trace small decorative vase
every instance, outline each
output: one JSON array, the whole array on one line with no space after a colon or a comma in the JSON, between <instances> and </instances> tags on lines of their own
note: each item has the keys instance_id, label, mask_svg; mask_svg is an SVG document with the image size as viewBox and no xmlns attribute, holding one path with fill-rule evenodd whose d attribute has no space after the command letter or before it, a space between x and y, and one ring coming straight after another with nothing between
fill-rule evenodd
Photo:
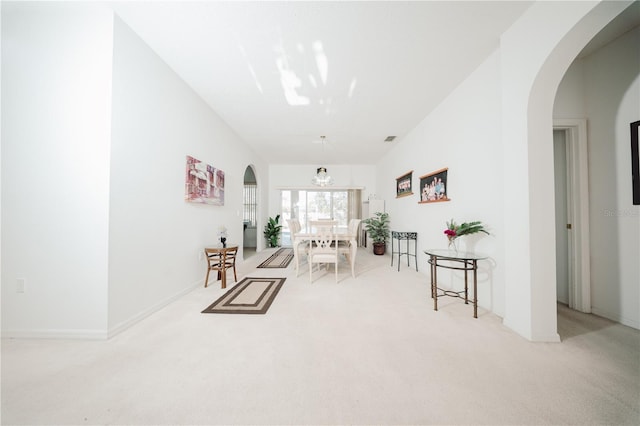
<instances>
[{"instance_id":1,"label":"small decorative vase","mask_svg":"<svg viewBox=\"0 0 640 426\"><path fill-rule=\"evenodd\" d=\"M220 240L222 244L223 248L226 248L226 237L221 237Z\"/></svg>"},{"instance_id":2,"label":"small decorative vase","mask_svg":"<svg viewBox=\"0 0 640 426\"><path fill-rule=\"evenodd\" d=\"M457 254L458 250L457 244L456 240L458 239L454 238L449 238L448 245L448 249L456 252Z\"/></svg>"}]
</instances>

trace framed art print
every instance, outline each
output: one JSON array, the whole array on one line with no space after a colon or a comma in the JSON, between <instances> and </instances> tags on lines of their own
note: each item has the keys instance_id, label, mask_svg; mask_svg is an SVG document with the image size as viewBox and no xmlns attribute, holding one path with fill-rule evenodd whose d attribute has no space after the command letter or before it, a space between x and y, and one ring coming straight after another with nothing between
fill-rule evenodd
<instances>
[{"instance_id":1,"label":"framed art print","mask_svg":"<svg viewBox=\"0 0 640 426\"><path fill-rule=\"evenodd\" d=\"M448 187L447 176L448 178L448 168L444 168L420 177L420 199L419 203L426 203L446 201L450 201L447 191Z\"/></svg>"},{"instance_id":2,"label":"framed art print","mask_svg":"<svg viewBox=\"0 0 640 426\"><path fill-rule=\"evenodd\" d=\"M223 206L224 204L224 173L223 171L190 156L186 156L186 163L185 188L185 201L190 202Z\"/></svg>"},{"instance_id":3,"label":"framed art print","mask_svg":"<svg viewBox=\"0 0 640 426\"><path fill-rule=\"evenodd\" d=\"M396 198L412 195L413 194L412 189L412 171L411 171L397 178L396 179L396 190L397 194Z\"/></svg>"}]
</instances>

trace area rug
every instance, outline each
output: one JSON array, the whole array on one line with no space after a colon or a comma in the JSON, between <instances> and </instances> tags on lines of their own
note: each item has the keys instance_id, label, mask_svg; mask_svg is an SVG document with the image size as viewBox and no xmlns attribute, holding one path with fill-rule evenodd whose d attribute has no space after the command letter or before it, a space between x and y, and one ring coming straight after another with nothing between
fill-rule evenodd
<instances>
[{"instance_id":1,"label":"area rug","mask_svg":"<svg viewBox=\"0 0 640 426\"><path fill-rule=\"evenodd\" d=\"M292 248L281 248L278 250L267 259L259 265L258 264L257 268L286 268L290 263L294 256Z\"/></svg>"},{"instance_id":2,"label":"area rug","mask_svg":"<svg viewBox=\"0 0 640 426\"><path fill-rule=\"evenodd\" d=\"M233 287L201 313L253 314L265 314L278 293L286 278L264 278L246 277Z\"/></svg>"}]
</instances>

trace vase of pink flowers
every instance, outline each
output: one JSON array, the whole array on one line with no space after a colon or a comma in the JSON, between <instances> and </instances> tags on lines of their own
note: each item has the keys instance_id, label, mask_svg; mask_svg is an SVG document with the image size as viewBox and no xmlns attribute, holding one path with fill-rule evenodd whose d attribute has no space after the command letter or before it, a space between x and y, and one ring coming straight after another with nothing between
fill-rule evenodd
<instances>
[{"instance_id":1,"label":"vase of pink flowers","mask_svg":"<svg viewBox=\"0 0 640 426\"><path fill-rule=\"evenodd\" d=\"M457 252L458 251L457 242L457 238L463 236L481 232L489 235L489 232L485 228L481 221L464 222L465 223L458 224L453 219L446 223L447 226L444 232L448 240L448 248Z\"/></svg>"}]
</instances>

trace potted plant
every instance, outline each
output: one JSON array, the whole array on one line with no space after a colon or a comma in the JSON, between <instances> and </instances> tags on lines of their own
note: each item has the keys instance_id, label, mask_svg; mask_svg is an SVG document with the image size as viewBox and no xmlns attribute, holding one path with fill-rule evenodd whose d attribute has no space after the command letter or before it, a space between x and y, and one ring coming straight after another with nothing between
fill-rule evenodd
<instances>
[{"instance_id":1,"label":"potted plant","mask_svg":"<svg viewBox=\"0 0 640 426\"><path fill-rule=\"evenodd\" d=\"M264 235L267 240L269 247L278 247L278 242L282 226L283 225L279 225L279 220L280 216L279 214L274 218L269 217L267 225L266 224L264 228Z\"/></svg>"},{"instance_id":2,"label":"potted plant","mask_svg":"<svg viewBox=\"0 0 640 426\"><path fill-rule=\"evenodd\" d=\"M373 240L373 253L377 255L384 255L387 240L390 236L390 221L388 213L376 212L374 217L363 220L367 234Z\"/></svg>"}]
</instances>

